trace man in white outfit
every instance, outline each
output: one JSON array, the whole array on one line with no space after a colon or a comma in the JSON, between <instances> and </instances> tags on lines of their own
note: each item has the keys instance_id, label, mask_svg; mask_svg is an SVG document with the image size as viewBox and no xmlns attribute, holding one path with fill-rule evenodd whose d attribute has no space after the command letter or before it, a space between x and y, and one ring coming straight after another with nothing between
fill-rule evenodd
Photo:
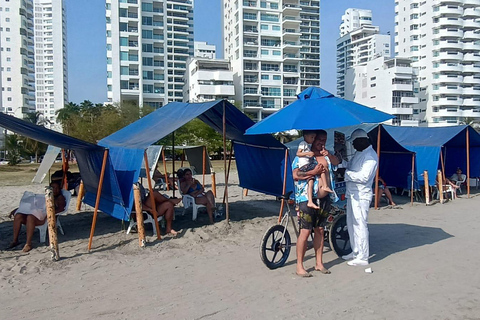
<instances>
[{"instance_id":1,"label":"man in white outfit","mask_svg":"<svg viewBox=\"0 0 480 320\"><path fill-rule=\"evenodd\" d=\"M376 173L378 161L378 156L372 147L367 133L361 129L356 129L349 139L352 143L356 151L353 157L346 165L345 177L346 185L347 211L347 225L352 249L352 253L341 258L348 260L347 264L351 266L368 265L369 251L369 235L367 223L368 219L368 213L372 196L372 185Z\"/></svg>"}]
</instances>

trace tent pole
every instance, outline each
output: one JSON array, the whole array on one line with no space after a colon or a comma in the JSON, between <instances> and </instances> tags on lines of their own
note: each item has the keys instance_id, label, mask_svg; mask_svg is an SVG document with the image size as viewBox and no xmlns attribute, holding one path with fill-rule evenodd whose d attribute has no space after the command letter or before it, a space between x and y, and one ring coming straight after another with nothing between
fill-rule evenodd
<instances>
[{"instance_id":1,"label":"tent pole","mask_svg":"<svg viewBox=\"0 0 480 320\"><path fill-rule=\"evenodd\" d=\"M170 189L169 185L167 169L165 155L165 149L166 148L162 147L162 158L164 166L164 174L166 186L167 191L170 191Z\"/></svg>"},{"instance_id":2,"label":"tent pole","mask_svg":"<svg viewBox=\"0 0 480 320\"><path fill-rule=\"evenodd\" d=\"M214 197L218 196L216 194L216 180L215 173L213 170L211 174L212 184L212 191L214 195Z\"/></svg>"},{"instance_id":3,"label":"tent pole","mask_svg":"<svg viewBox=\"0 0 480 320\"><path fill-rule=\"evenodd\" d=\"M378 127L377 142L377 148L378 164L375 177L375 210L378 210L379 198L379 168L380 162L381 142L381 127L382 129L381 123Z\"/></svg>"},{"instance_id":4,"label":"tent pole","mask_svg":"<svg viewBox=\"0 0 480 320\"><path fill-rule=\"evenodd\" d=\"M77 199L76 210L79 211L81 210L81 205L83 198L85 194L84 185L83 180L81 180L79 188L79 193L78 191Z\"/></svg>"},{"instance_id":5,"label":"tent pole","mask_svg":"<svg viewBox=\"0 0 480 320\"><path fill-rule=\"evenodd\" d=\"M172 174L174 178L173 179L173 185L175 185L175 150L174 145L175 137L174 132L176 131L173 131L172 134ZM173 196L171 197L175 198L175 187L173 187ZM158 234L159 236L159 233Z\"/></svg>"},{"instance_id":6,"label":"tent pole","mask_svg":"<svg viewBox=\"0 0 480 320\"><path fill-rule=\"evenodd\" d=\"M284 175L283 184L282 195L285 195L286 189L286 180L287 172L288 154L288 148L286 148L285 151L285 158ZM280 211L279 215L278 222L279 224L281 221L284 207L285 199L282 198L281 203Z\"/></svg>"},{"instance_id":7,"label":"tent pole","mask_svg":"<svg viewBox=\"0 0 480 320\"><path fill-rule=\"evenodd\" d=\"M185 149L183 149L181 161L181 167L185 166L184 165L185 153Z\"/></svg>"},{"instance_id":8,"label":"tent pole","mask_svg":"<svg viewBox=\"0 0 480 320\"><path fill-rule=\"evenodd\" d=\"M145 232L144 225L144 220L143 216L141 198L139 185L140 184L137 183L133 184L134 196L134 202L136 215L136 219L139 239L139 247L144 248L146 244Z\"/></svg>"},{"instance_id":9,"label":"tent pole","mask_svg":"<svg viewBox=\"0 0 480 320\"><path fill-rule=\"evenodd\" d=\"M428 171L426 170L424 170L424 181L425 195L426 205L430 205L430 197L429 188Z\"/></svg>"},{"instance_id":10,"label":"tent pole","mask_svg":"<svg viewBox=\"0 0 480 320\"><path fill-rule=\"evenodd\" d=\"M157 240L161 240L160 230L158 220L158 214L156 209L155 200L153 194L153 190L152 186L151 179L147 179L150 195L152 211L155 222L155 225L157 229ZM144 157L146 172L146 176L148 177L150 176L148 159L146 149L144 152Z\"/></svg>"},{"instance_id":11,"label":"tent pole","mask_svg":"<svg viewBox=\"0 0 480 320\"><path fill-rule=\"evenodd\" d=\"M68 179L67 175L68 167L68 160L66 155L66 151L65 149L61 149L62 159L62 167L63 175L62 179L63 189L68 190Z\"/></svg>"},{"instance_id":12,"label":"tent pole","mask_svg":"<svg viewBox=\"0 0 480 320\"><path fill-rule=\"evenodd\" d=\"M230 155L227 169L227 173L226 177L225 186L227 186L228 180L229 178L229 174L231 166L231 157L233 146L233 142L230 149ZM227 187L226 187L224 191L224 195L223 202L221 203L227 204L228 207L228 192Z\"/></svg>"},{"instance_id":13,"label":"tent pole","mask_svg":"<svg viewBox=\"0 0 480 320\"><path fill-rule=\"evenodd\" d=\"M203 186L205 186L205 179L206 163L206 148L207 147L203 146L203 169L202 167L203 173Z\"/></svg>"},{"instance_id":14,"label":"tent pole","mask_svg":"<svg viewBox=\"0 0 480 320\"><path fill-rule=\"evenodd\" d=\"M97 192L93 218L88 246L88 251L92 250L91 249L96 223L97 218L98 214L98 209L103 185L106 166L108 154L108 149L105 149L103 159L101 171L99 181Z\"/></svg>"},{"instance_id":15,"label":"tent pole","mask_svg":"<svg viewBox=\"0 0 480 320\"><path fill-rule=\"evenodd\" d=\"M445 166L443 154L442 149L443 146L442 145L440 152L440 156L442 171L442 175L443 181L446 181L445 172Z\"/></svg>"},{"instance_id":16,"label":"tent pole","mask_svg":"<svg viewBox=\"0 0 480 320\"><path fill-rule=\"evenodd\" d=\"M225 184L224 199L226 214L226 220L228 224L229 222L229 218L230 218L229 214L228 197L228 183L227 185L228 180L228 176L226 158L226 108L225 99L223 102L223 114L222 118L223 130L222 135L223 133L223 144L224 158L225 178ZM232 142L232 146L233 148L233 144Z\"/></svg>"},{"instance_id":17,"label":"tent pole","mask_svg":"<svg viewBox=\"0 0 480 320\"><path fill-rule=\"evenodd\" d=\"M467 185L467 198L471 197L470 196L470 156L470 152L469 147L470 149L469 138L469 126L467 126L466 135L466 148L467 166L467 179L466 177Z\"/></svg>"},{"instance_id":18,"label":"tent pole","mask_svg":"<svg viewBox=\"0 0 480 320\"><path fill-rule=\"evenodd\" d=\"M413 206L413 201L414 183L414 173L415 165L414 167L415 161L415 153L412 153L412 162L411 179L411 206Z\"/></svg>"}]
</instances>

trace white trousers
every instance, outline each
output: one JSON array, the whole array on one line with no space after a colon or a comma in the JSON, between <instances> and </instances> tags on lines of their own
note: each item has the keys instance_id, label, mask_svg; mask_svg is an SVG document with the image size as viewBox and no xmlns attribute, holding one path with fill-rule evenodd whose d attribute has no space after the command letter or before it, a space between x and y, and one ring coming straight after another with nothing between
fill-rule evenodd
<instances>
[{"instance_id":1,"label":"white trousers","mask_svg":"<svg viewBox=\"0 0 480 320\"><path fill-rule=\"evenodd\" d=\"M368 261L369 255L369 242L368 219L368 213L370 205L370 200L359 200L352 197L348 197L347 202L347 224L350 241L354 256L354 258Z\"/></svg>"}]
</instances>

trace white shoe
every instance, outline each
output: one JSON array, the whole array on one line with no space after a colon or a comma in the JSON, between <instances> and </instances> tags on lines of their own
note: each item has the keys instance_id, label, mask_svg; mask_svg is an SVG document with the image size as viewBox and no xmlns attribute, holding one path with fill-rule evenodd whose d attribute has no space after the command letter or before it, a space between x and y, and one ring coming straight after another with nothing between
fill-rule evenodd
<instances>
[{"instance_id":1,"label":"white shoe","mask_svg":"<svg viewBox=\"0 0 480 320\"><path fill-rule=\"evenodd\" d=\"M347 262L348 265L351 266L365 266L369 264L368 261L369 260L363 260L355 258L355 259L352 260Z\"/></svg>"},{"instance_id":2,"label":"white shoe","mask_svg":"<svg viewBox=\"0 0 480 320\"><path fill-rule=\"evenodd\" d=\"M350 254L342 256L341 258L344 260L353 260L354 258L354 254L352 251Z\"/></svg>"}]
</instances>

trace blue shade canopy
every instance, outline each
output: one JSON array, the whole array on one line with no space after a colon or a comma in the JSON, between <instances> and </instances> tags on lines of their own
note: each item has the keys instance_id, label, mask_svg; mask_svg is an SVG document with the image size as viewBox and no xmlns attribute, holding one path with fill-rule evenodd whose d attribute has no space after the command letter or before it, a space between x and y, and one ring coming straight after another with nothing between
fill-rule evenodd
<instances>
[{"instance_id":1,"label":"blue shade canopy","mask_svg":"<svg viewBox=\"0 0 480 320\"><path fill-rule=\"evenodd\" d=\"M300 130L307 130L326 129L356 125L364 123L380 123L394 118L392 115L361 105L357 103L339 98L320 88L316 87L311 87L306 89L297 96L299 99L249 128L245 133L248 135L273 133L295 129Z\"/></svg>"}]
</instances>

